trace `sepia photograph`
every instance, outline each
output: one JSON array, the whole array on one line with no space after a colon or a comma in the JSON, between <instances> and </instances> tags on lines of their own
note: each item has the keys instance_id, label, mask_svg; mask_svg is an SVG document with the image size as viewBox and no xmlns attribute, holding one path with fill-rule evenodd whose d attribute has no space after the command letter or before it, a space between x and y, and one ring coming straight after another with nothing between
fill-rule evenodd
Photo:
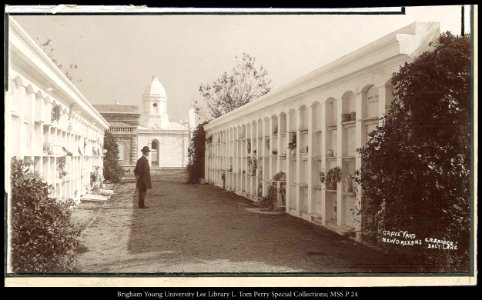
<instances>
[{"instance_id":1,"label":"sepia photograph","mask_svg":"<svg viewBox=\"0 0 482 300\"><path fill-rule=\"evenodd\" d=\"M74 286L225 285L282 286L300 282L298 286L476 285L477 263L477 88L477 5L460 5L300 9L182 8L135 6L5 5L5 67L4 71L5 111L5 278L11 286Z\"/></svg>"}]
</instances>

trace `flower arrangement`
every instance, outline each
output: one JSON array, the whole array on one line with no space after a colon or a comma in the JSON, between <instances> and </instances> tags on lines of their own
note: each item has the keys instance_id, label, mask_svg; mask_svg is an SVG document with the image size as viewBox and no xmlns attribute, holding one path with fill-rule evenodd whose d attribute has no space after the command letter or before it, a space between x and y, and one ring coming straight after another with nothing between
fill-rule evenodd
<instances>
[{"instance_id":1,"label":"flower arrangement","mask_svg":"<svg viewBox=\"0 0 482 300\"><path fill-rule=\"evenodd\" d=\"M257 166L257 162L256 158L253 158L252 163L252 168L253 166L252 172L252 176L255 176L256 174Z\"/></svg>"},{"instance_id":2,"label":"flower arrangement","mask_svg":"<svg viewBox=\"0 0 482 300\"><path fill-rule=\"evenodd\" d=\"M296 148L296 132L291 132L290 135L290 140L288 146L288 148L292 150Z\"/></svg>"},{"instance_id":3,"label":"flower arrangement","mask_svg":"<svg viewBox=\"0 0 482 300\"><path fill-rule=\"evenodd\" d=\"M68 122L69 120L67 128L68 131L72 131L73 127L71 122L70 122L72 118L73 114L73 110L74 104L72 104L69 106L68 115L67 113L68 117Z\"/></svg>"},{"instance_id":4,"label":"flower arrangement","mask_svg":"<svg viewBox=\"0 0 482 300\"><path fill-rule=\"evenodd\" d=\"M44 142L43 147L43 151L44 153L48 153L50 150L50 143L48 142Z\"/></svg>"},{"instance_id":5,"label":"flower arrangement","mask_svg":"<svg viewBox=\"0 0 482 300\"><path fill-rule=\"evenodd\" d=\"M60 120L61 114L61 106L58 104L54 104L52 107L51 120L52 122L56 122Z\"/></svg>"},{"instance_id":6,"label":"flower arrangement","mask_svg":"<svg viewBox=\"0 0 482 300\"><path fill-rule=\"evenodd\" d=\"M321 171L319 174L320 180L321 183L325 183L326 177L326 176L324 172L325 171Z\"/></svg>"},{"instance_id":7,"label":"flower arrangement","mask_svg":"<svg viewBox=\"0 0 482 300\"><path fill-rule=\"evenodd\" d=\"M354 192L353 177L351 174L344 178L344 191L349 193L353 193Z\"/></svg>"},{"instance_id":8,"label":"flower arrangement","mask_svg":"<svg viewBox=\"0 0 482 300\"><path fill-rule=\"evenodd\" d=\"M258 185L257 195L258 197L262 197L262 195L263 187L261 181Z\"/></svg>"},{"instance_id":9,"label":"flower arrangement","mask_svg":"<svg viewBox=\"0 0 482 300\"><path fill-rule=\"evenodd\" d=\"M65 157L60 157L57 162L57 169L59 172L59 177L62 178L66 175L67 175L67 172L65 171L66 159Z\"/></svg>"},{"instance_id":10,"label":"flower arrangement","mask_svg":"<svg viewBox=\"0 0 482 300\"><path fill-rule=\"evenodd\" d=\"M73 115L73 110L74 104L72 104L69 106L68 115L68 120L72 120L71 119Z\"/></svg>"},{"instance_id":11,"label":"flower arrangement","mask_svg":"<svg viewBox=\"0 0 482 300\"><path fill-rule=\"evenodd\" d=\"M73 156L72 152L68 151L65 147L62 147L62 149L66 154L68 156Z\"/></svg>"}]
</instances>

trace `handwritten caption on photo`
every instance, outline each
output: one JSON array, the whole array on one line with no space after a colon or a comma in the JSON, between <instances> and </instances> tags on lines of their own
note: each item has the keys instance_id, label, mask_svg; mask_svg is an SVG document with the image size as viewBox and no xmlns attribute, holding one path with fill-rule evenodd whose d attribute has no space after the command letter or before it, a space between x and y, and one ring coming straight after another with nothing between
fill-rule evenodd
<instances>
[{"instance_id":1,"label":"handwritten caption on photo","mask_svg":"<svg viewBox=\"0 0 482 300\"><path fill-rule=\"evenodd\" d=\"M444 238L435 238L431 237L417 238L416 234L405 231L382 231L382 242L387 244L391 244L403 246L421 246L429 249L452 250L458 250L458 246L456 242L451 241Z\"/></svg>"}]
</instances>

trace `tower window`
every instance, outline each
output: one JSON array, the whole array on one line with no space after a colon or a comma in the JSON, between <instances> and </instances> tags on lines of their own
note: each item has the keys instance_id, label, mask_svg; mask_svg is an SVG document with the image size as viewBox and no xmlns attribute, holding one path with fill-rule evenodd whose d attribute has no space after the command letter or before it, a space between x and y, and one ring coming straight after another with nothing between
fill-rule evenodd
<instances>
[{"instance_id":1,"label":"tower window","mask_svg":"<svg viewBox=\"0 0 482 300\"><path fill-rule=\"evenodd\" d=\"M157 103L153 103L153 107L157 107Z\"/></svg>"}]
</instances>

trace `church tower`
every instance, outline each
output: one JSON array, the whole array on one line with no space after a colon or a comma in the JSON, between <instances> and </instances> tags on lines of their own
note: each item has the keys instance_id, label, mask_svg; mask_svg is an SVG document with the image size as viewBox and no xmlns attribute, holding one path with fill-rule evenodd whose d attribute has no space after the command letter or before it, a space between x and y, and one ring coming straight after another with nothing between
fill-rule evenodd
<instances>
[{"instance_id":1,"label":"church tower","mask_svg":"<svg viewBox=\"0 0 482 300\"><path fill-rule=\"evenodd\" d=\"M169 118L167 112L167 96L164 88L159 81L157 76L153 76L150 84L146 88L143 95L143 109L141 113L140 124L145 127L160 129L169 125Z\"/></svg>"}]
</instances>

